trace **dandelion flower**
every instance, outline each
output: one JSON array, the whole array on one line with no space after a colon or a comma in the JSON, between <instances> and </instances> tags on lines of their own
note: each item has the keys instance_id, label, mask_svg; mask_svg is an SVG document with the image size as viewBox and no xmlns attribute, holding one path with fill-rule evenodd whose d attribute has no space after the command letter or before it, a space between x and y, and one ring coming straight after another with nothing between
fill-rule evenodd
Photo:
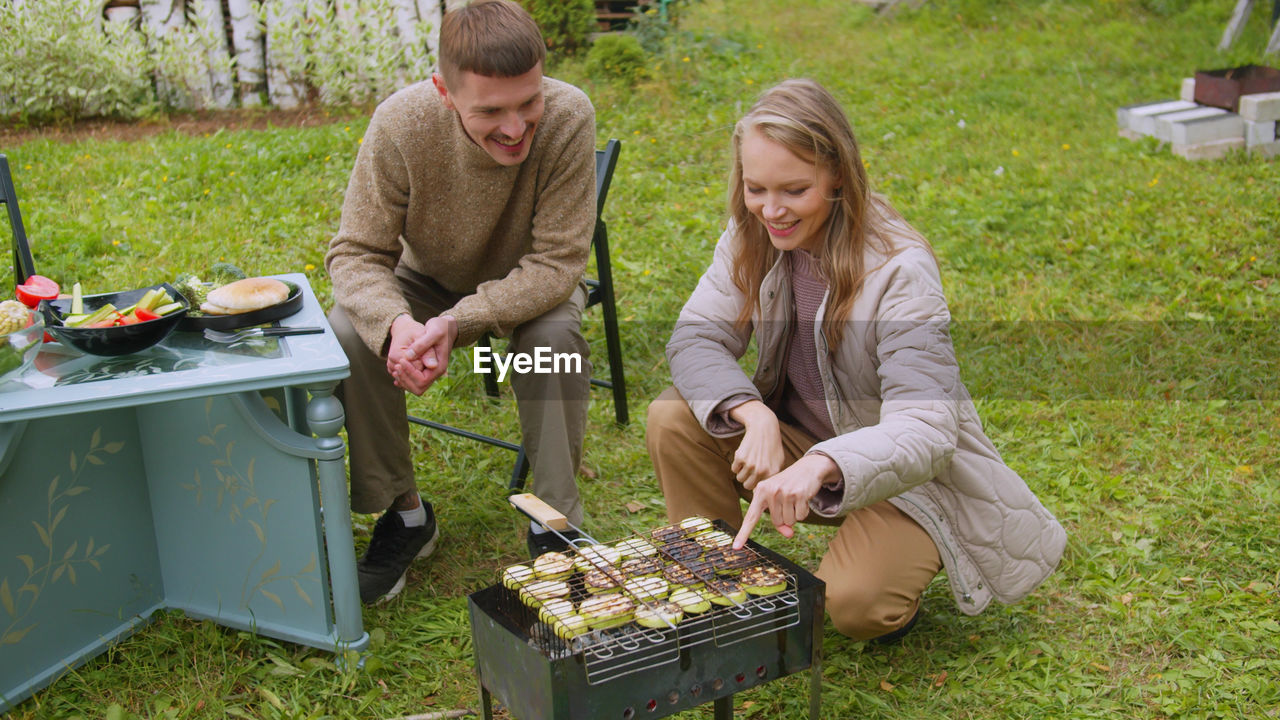
<instances>
[{"instance_id":1,"label":"dandelion flower","mask_svg":"<svg viewBox=\"0 0 1280 720\"><path fill-rule=\"evenodd\" d=\"M1065 151L1071 149L1071 148L1070 144L1068 144L1064 143L1063 145L1062 143L1061 149Z\"/></svg>"},{"instance_id":2,"label":"dandelion flower","mask_svg":"<svg viewBox=\"0 0 1280 720\"><path fill-rule=\"evenodd\" d=\"M315 265L312 263L306 263L304 266L304 271L311 271L315 269Z\"/></svg>"},{"instance_id":3,"label":"dandelion flower","mask_svg":"<svg viewBox=\"0 0 1280 720\"><path fill-rule=\"evenodd\" d=\"M1012 155L1015 157L1021 156L1019 150L1015 149L1012 150Z\"/></svg>"},{"instance_id":4,"label":"dandelion flower","mask_svg":"<svg viewBox=\"0 0 1280 720\"><path fill-rule=\"evenodd\" d=\"M689 56L685 56L682 58L682 62L690 62L691 60Z\"/></svg>"}]
</instances>

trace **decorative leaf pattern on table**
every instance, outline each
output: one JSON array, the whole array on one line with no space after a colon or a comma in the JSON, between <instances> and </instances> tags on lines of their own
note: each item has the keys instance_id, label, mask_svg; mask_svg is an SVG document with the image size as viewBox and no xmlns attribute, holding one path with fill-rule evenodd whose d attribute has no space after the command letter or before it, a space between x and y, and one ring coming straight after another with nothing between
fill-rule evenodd
<instances>
[{"instance_id":1,"label":"decorative leaf pattern on table","mask_svg":"<svg viewBox=\"0 0 1280 720\"><path fill-rule=\"evenodd\" d=\"M211 461L215 482L210 482L196 469L191 483L183 483L181 487L194 493L197 506L203 503L208 492L215 500L215 509L226 513L228 521L235 526L241 519L249 526L258 544L258 552L249 563L241 593L239 607L246 608L255 596L260 595L284 611L287 605L275 586L282 584L292 585L298 598L312 608L315 604L299 582L299 578L316 578L318 571L317 557L313 552L307 563L294 573L281 574L283 568L279 560L253 580L254 569L265 562L269 548L268 533L270 510L277 500L259 497L255 473L256 457L238 458L235 453L235 441L220 439L228 427L226 423L215 423L213 416L213 397L205 400L206 432L197 436L196 441L203 446L220 450L220 454Z\"/></svg>"},{"instance_id":2,"label":"decorative leaf pattern on table","mask_svg":"<svg viewBox=\"0 0 1280 720\"><path fill-rule=\"evenodd\" d=\"M41 549L15 556L26 569L26 577L14 583L7 577L0 579L0 610L5 614L0 620L0 646L16 645L40 623L26 622L46 588L65 579L73 585L77 585L77 567L89 566L98 572L102 570L99 559L111 549L109 544L98 545L92 536L86 539L81 550L81 539L72 539L65 547L59 531L71 506L71 499L92 490L82 482L82 473L89 466L105 465L104 455L117 454L124 446L123 442L102 443L101 427L92 433L87 450L79 456L73 449L69 456L70 481L64 488L61 475L55 475L48 484L46 513L43 519L35 518L31 522Z\"/></svg>"}]
</instances>

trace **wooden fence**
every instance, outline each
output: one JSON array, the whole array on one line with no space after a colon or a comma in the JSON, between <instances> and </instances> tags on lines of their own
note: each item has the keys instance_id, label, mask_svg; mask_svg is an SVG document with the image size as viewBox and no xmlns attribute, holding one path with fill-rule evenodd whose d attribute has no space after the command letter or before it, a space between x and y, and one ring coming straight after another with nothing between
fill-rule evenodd
<instances>
[{"instance_id":1,"label":"wooden fence","mask_svg":"<svg viewBox=\"0 0 1280 720\"><path fill-rule=\"evenodd\" d=\"M220 108L261 105L263 101L286 110L297 106L319 91L323 95L323 82L307 74L316 71L315 57L306 53L326 53L338 66L338 75L395 72L396 78L346 78L350 82L403 85L433 66L438 28L447 0L104 0L103 17L106 22L126 23L155 38L182 37L190 51L187 60L197 64L199 81L182 92L186 104L196 107ZM375 67L352 56L366 52L396 55L398 60ZM326 80L332 85L343 81L335 77ZM316 39L322 35L328 38L327 46Z\"/></svg>"}]
</instances>

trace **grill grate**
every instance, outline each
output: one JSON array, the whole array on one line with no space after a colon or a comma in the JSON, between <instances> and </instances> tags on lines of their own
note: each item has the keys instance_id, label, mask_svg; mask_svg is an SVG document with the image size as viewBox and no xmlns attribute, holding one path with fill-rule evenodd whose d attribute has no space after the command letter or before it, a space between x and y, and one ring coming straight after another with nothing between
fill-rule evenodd
<instances>
[{"instance_id":1,"label":"grill grate","mask_svg":"<svg viewBox=\"0 0 1280 720\"><path fill-rule=\"evenodd\" d=\"M476 663L487 718L491 691L507 706L515 717L552 719L660 717L715 700L717 718L732 717L732 693L810 667L810 717L819 717L823 585L819 579L783 557L749 541L745 564L775 568L787 580L785 590L712 608L661 628L644 627L633 621L615 628L588 631L570 638L560 637L547 619L520 598L537 580L516 581L504 572L504 581L469 596ZM665 565L681 567L704 582L715 578L714 568L701 557L678 557L662 552ZM569 577L567 599L576 606L591 595L585 588L581 570ZM621 584L623 593L638 607L654 605ZM595 566L605 572L620 573L616 566L604 562ZM586 544L574 547L575 559L588 556ZM612 545L621 546L637 535Z\"/></svg>"}]
</instances>

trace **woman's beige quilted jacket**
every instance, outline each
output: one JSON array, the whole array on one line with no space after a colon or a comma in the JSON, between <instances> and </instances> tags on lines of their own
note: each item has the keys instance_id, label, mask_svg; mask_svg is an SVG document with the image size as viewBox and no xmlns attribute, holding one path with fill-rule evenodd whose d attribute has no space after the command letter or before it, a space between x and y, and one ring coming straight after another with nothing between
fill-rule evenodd
<instances>
[{"instance_id":1,"label":"woman's beige quilted jacket","mask_svg":"<svg viewBox=\"0 0 1280 720\"><path fill-rule=\"evenodd\" d=\"M888 258L868 251L868 273L840 345L831 356L819 322L815 334L827 406L836 435L809 450L829 455L840 467L844 480L842 493L823 491L810 502L813 512L830 518L887 499L917 522L932 536L944 563L956 603L963 614L979 614L994 598L1007 604L1026 596L1057 567L1067 539L1063 528L1016 473L1005 464L987 436L959 374L948 329L950 319L935 259L910 225L885 213L877 227L904 250ZM793 317L789 277L781 256L761 285L759 312L750 328L740 330L732 325L745 298L731 282L734 235L728 229L718 242L712 263L683 309L666 351L674 382L708 432L723 437L739 431L713 410L724 400L746 394L769 401L780 388ZM750 381L736 361L746 353L752 331L757 335L758 366Z\"/></svg>"}]
</instances>

